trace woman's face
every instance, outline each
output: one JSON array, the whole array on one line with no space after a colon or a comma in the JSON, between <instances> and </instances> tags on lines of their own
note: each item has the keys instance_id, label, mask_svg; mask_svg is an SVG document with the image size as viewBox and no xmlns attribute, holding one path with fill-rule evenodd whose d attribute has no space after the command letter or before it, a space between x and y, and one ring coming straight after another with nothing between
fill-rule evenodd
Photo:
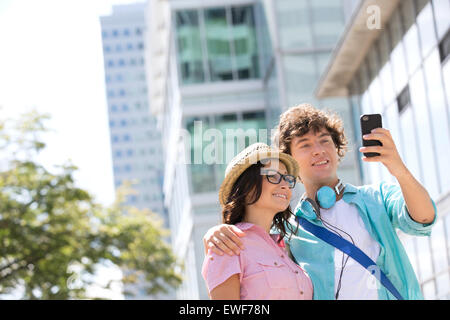
<instances>
[{"instance_id":1,"label":"woman's face","mask_svg":"<svg viewBox=\"0 0 450 320\"><path fill-rule=\"evenodd\" d=\"M272 209L276 213L284 211L287 209L290 203L292 192L287 182L283 179L281 179L280 183L276 184L269 182L266 175L269 174L273 174L277 172L285 175L288 174L286 167L282 162L277 159L272 159L261 168L262 180L262 190L261 195L257 202L253 206L266 209Z\"/></svg>"}]
</instances>

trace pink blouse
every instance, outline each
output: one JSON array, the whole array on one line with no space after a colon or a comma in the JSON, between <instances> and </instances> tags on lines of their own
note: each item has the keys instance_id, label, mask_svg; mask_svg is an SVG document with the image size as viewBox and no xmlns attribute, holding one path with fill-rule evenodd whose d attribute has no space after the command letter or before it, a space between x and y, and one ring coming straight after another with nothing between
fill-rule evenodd
<instances>
[{"instance_id":1,"label":"pink blouse","mask_svg":"<svg viewBox=\"0 0 450 320\"><path fill-rule=\"evenodd\" d=\"M245 300L279 299L294 300L312 300L313 292L312 282L304 270L290 259L284 248L275 242L277 235L269 235L262 227L249 223L239 223L235 225L247 234L241 239L245 248L239 255L230 256L226 254L220 256L209 250L202 267L202 275L205 280L209 292L235 274L239 274L239 278L241 286L240 297Z\"/></svg>"}]
</instances>

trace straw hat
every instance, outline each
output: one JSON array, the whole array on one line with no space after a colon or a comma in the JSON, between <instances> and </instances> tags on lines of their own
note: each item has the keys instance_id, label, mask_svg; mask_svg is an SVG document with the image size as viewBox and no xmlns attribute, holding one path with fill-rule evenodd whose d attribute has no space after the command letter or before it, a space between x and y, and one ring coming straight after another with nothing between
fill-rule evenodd
<instances>
[{"instance_id":1,"label":"straw hat","mask_svg":"<svg viewBox=\"0 0 450 320\"><path fill-rule=\"evenodd\" d=\"M261 160L274 158L280 160L286 167L288 174L292 175L297 178L299 169L299 167L295 159L289 155L275 150L263 143L255 143L246 148L233 158L226 168L224 181L222 183L219 192L219 200L221 205L224 206L234 184L239 177L247 168Z\"/></svg>"}]
</instances>

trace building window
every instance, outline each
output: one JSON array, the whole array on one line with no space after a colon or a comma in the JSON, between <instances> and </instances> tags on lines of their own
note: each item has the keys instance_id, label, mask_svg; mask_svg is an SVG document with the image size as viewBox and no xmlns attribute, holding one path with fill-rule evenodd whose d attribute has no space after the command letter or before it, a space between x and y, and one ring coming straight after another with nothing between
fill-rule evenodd
<instances>
[{"instance_id":1,"label":"building window","mask_svg":"<svg viewBox=\"0 0 450 320\"><path fill-rule=\"evenodd\" d=\"M419 29L419 33L421 41L422 47L422 56L426 58L435 45L437 41L435 32L434 21L431 2L428 3L422 10L419 14L417 18L417 22Z\"/></svg>"},{"instance_id":2,"label":"building window","mask_svg":"<svg viewBox=\"0 0 450 320\"><path fill-rule=\"evenodd\" d=\"M206 164L203 158L204 149L206 145L203 141L203 132L211 127L208 117L203 118L192 118L187 120L187 130L189 131L191 139L191 163L190 167L192 187L194 193L199 193L211 191L216 189L215 185L216 185L215 181L210 177L215 177L214 165L210 164Z\"/></svg>"},{"instance_id":3,"label":"building window","mask_svg":"<svg viewBox=\"0 0 450 320\"><path fill-rule=\"evenodd\" d=\"M231 52L229 37L229 32L225 8L213 8L205 10L204 14L205 18L206 43L208 55L208 59L211 81L233 80L233 70Z\"/></svg>"},{"instance_id":4,"label":"building window","mask_svg":"<svg viewBox=\"0 0 450 320\"><path fill-rule=\"evenodd\" d=\"M186 119L186 128L190 134L191 142L191 162L190 169L192 188L194 193L210 192L216 190L223 179L226 167L230 160L239 152L251 143L259 141L266 142L268 137L259 137L259 129L267 129L265 115L265 111L256 111L242 114L232 113L213 116L190 118ZM215 136L208 140L204 140L203 134L210 128L216 128L221 134L221 136Z\"/></svg>"},{"instance_id":5,"label":"building window","mask_svg":"<svg viewBox=\"0 0 450 320\"><path fill-rule=\"evenodd\" d=\"M441 41L439 45L439 49L440 59L443 64L447 59L449 55L450 51L450 28L449 30Z\"/></svg>"},{"instance_id":6,"label":"building window","mask_svg":"<svg viewBox=\"0 0 450 320\"><path fill-rule=\"evenodd\" d=\"M314 33L314 44L317 46L334 46L338 39L344 26L344 19L341 0L328 0L326 1L309 1L311 8L311 15L310 19L312 22L312 30Z\"/></svg>"},{"instance_id":7,"label":"building window","mask_svg":"<svg viewBox=\"0 0 450 320\"><path fill-rule=\"evenodd\" d=\"M176 12L176 29L178 58L182 84L200 83L207 81L222 81L255 78L259 78L259 57L253 6L239 6L233 7L210 8L203 10L185 10ZM208 59L202 54L206 51ZM204 19L204 23L198 23Z\"/></svg>"},{"instance_id":8,"label":"building window","mask_svg":"<svg viewBox=\"0 0 450 320\"><path fill-rule=\"evenodd\" d=\"M408 84L401 92L397 97L397 101L398 109L399 114L403 111L409 106L410 106L411 101L409 89L409 88Z\"/></svg>"},{"instance_id":9,"label":"building window","mask_svg":"<svg viewBox=\"0 0 450 320\"><path fill-rule=\"evenodd\" d=\"M119 33L118 30L113 30L112 33L113 37L118 37Z\"/></svg>"},{"instance_id":10,"label":"building window","mask_svg":"<svg viewBox=\"0 0 450 320\"><path fill-rule=\"evenodd\" d=\"M252 6L245 6L243 7L232 7L231 9L232 29L234 52L238 79L246 79L259 77L259 59L257 47L257 41L254 15ZM240 30L246 30L246 33L241 33Z\"/></svg>"},{"instance_id":11,"label":"building window","mask_svg":"<svg viewBox=\"0 0 450 320\"><path fill-rule=\"evenodd\" d=\"M448 1L437 0L433 0L433 6L436 25L438 36L440 38L447 32L450 26L450 2Z\"/></svg>"}]
</instances>

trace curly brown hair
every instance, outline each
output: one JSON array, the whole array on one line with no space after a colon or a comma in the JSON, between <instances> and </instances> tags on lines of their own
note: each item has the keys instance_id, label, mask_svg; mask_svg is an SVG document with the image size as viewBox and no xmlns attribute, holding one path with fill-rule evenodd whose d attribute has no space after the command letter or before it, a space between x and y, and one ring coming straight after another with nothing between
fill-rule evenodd
<instances>
[{"instance_id":1,"label":"curly brown hair","mask_svg":"<svg viewBox=\"0 0 450 320\"><path fill-rule=\"evenodd\" d=\"M243 172L236 181L233 186L222 211L222 223L229 224L236 224L243 221L245 216L245 209L246 205L250 205L256 203L260 198L262 191L262 181L263 177L260 170L264 165L259 161L257 163L252 165ZM289 225L288 220L292 213L290 206L286 210L277 213L274 217L271 228L276 227L280 232L279 242L287 235L287 231L285 225L287 225L291 234L295 231Z\"/></svg>"},{"instance_id":2,"label":"curly brown hair","mask_svg":"<svg viewBox=\"0 0 450 320\"><path fill-rule=\"evenodd\" d=\"M281 114L279 123L275 130L272 140L273 146L283 152L291 155L291 143L293 138L303 136L312 130L316 133L325 128L331 135L333 141L337 149L338 155L340 158L344 157L347 147L348 142L345 136L342 119L337 114L320 110L307 103L304 103L293 107Z\"/></svg>"}]
</instances>

